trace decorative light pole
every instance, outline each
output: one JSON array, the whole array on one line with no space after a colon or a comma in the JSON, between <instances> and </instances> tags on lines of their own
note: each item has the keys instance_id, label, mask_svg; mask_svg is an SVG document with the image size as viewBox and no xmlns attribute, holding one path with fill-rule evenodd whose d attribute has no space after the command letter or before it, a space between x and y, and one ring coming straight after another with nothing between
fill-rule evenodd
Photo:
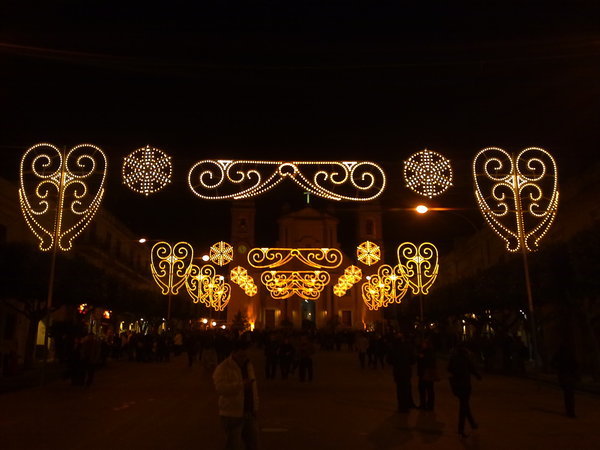
<instances>
[{"instance_id":1,"label":"decorative light pole","mask_svg":"<svg viewBox=\"0 0 600 450\"><path fill-rule=\"evenodd\" d=\"M516 155L511 154L500 148L491 147L481 150L475 157L473 163L473 173L477 203L484 217L495 233L505 241L507 250L511 252L521 252L523 260L531 328L532 354L537 365L538 353L536 328L527 253L538 249L540 241L549 229L556 216L559 200L557 166L551 154L543 149L535 147L526 148Z\"/></svg>"},{"instance_id":2,"label":"decorative light pole","mask_svg":"<svg viewBox=\"0 0 600 450\"><path fill-rule=\"evenodd\" d=\"M104 188L107 166L106 156L100 148L90 144L78 145L66 152L49 143L40 143L29 148L22 157L20 167L19 201L25 219L30 229L38 239L40 251L52 251L46 308L46 323L44 344L47 354L48 340L48 329L50 325L50 311L52 307L56 264L57 251L69 251L72 247L73 240L83 231L93 218L99 207L105 191ZM44 367L48 358L46 353L44 359ZM44 369L41 376L44 383Z\"/></svg>"},{"instance_id":3,"label":"decorative light pole","mask_svg":"<svg viewBox=\"0 0 600 450\"><path fill-rule=\"evenodd\" d=\"M402 272L413 294L419 295L420 313L420 319L422 330L424 322L423 299L423 295L427 295L438 274L439 268L439 264L438 251L434 244L427 242L421 243L418 246L411 242L404 242L398 247L397 252L399 264Z\"/></svg>"},{"instance_id":4,"label":"decorative light pole","mask_svg":"<svg viewBox=\"0 0 600 450\"><path fill-rule=\"evenodd\" d=\"M161 289L163 295L168 295L168 308L167 321L170 321L172 295L177 295L179 291L186 281L188 269L191 266L193 258L193 248L188 242L179 242L173 246L167 242L161 241L154 244L151 250L151 270L154 280Z\"/></svg>"}]
</instances>

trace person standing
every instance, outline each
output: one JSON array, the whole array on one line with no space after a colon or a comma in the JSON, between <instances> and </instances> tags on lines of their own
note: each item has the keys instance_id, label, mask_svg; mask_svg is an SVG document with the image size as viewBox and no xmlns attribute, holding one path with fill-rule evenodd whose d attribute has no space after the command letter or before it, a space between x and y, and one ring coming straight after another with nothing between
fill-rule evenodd
<instances>
[{"instance_id":1,"label":"person standing","mask_svg":"<svg viewBox=\"0 0 600 450\"><path fill-rule=\"evenodd\" d=\"M304 382L306 379L310 382L313 378L313 362L312 355L316 352L313 343L309 340L308 336L303 335L301 338L298 346L299 364L299 376L300 382Z\"/></svg>"},{"instance_id":2,"label":"person standing","mask_svg":"<svg viewBox=\"0 0 600 450\"><path fill-rule=\"evenodd\" d=\"M402 334L398 332L391 346L388 356L388 362L392 365L394 381L396 385L396 392L398 412L403 413L408 413L410 408L414 408L411 385L412 367L414 363L414 355L412 350L404 341Z\"/></svg>"},{"instance_id":3,"label":"person standing","mask_svg":"<svg viewBox=\"0 0 600 450\"><path fill-rule=\"evenodd\" d=\"M470 407L471 383L471 375L474 375L477 379L481 380L481 376L476 369L469 352L463 343L458 343L453 352L449 360L448 367L448 371L450 374L450 383L453 394L458 398L459 402L458 434L462 437L467 437L464 431L465 421L467 420L473 430L478 428L478 425L474 419Z\"/></svg>"},{"instance_id":4,"label":"person standing","mask_svg":"<svg viewBox=\"0 0 600 450\"><path fill-rule=\"evenodd\" d=\"M213 374L213 380L218 396L219 413L226 437L226 450L258 450L258 425L256 416L258 408L258 394L254 369L247 355L247 344L243 342L235 342L229 357L223 360L216 368Z\"/></svg>"},{"instance_id":5,"label":"person standing","mask_svg":"<svg viewBox=\"0 0 600 450\"><path fill-rule=\"evenodd\" d=\"M557 369L558 382L563 392L565 411L567 417L574 418L576 417L575 410L575 396L574 392L578 377L578 365L573 354L568 345L563 344L553 358L552 365Z\"/></svg>"},{"instance_id":6,"label":"person standing","mask_svg":"<svg viewBox=\"0 0 600 450\"><path fill-rule=\"evenodd\" d=\"M358 353L359 362L361 369L365 369L366 356L367 350L369 346L369 341L367 337L363 332L359 332L359 333L356 339L356 349Z\"/></svg>"},{"instance_id":7,"label":"person standing","mask_svg":"<svg viewBox=\"0 0 600 450\"><path fill-rule=\"evenodd\" d=\"M417 367L419 398L420 400L419 409L431 411L434 409L435 394L434 391L434 382L438 380L438 379L435 355L431 343L428 339L422 341L420 350L417 356Z\"/></svg>"}]
</instances>

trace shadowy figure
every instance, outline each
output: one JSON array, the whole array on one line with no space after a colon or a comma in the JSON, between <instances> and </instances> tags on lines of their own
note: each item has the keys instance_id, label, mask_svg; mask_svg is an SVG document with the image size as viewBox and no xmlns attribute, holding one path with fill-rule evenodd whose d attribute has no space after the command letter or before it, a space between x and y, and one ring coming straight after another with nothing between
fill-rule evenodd
<instances>
[{"instance_id":1,"label":"shadowy figure","mask_svg":"<svg viewBox=\"0 0 600 450\"><path fill-rule=\"evenodd\" d=\"M305 380L312 381L313 379L313 362L312 355L316 352L313 343L309 340L308 336L301 336L300 342L298 346L299 366L299 376L300 382L304 382Z\"/></svg>"},{"instance_id":2,"label":"shadowy figure","mask_svg":"<svg viewBox=\"0 0 600 450\"><path fill-rule=\"evenodd\" d=\"M551 364L557 369L558 382L563 392L565 411L567 417L574 418L576 417L575 410L575 395L574 391L578 380L578 365L569 345L563 344L554 356Z\"/></svg>"},{"instance_id":3,"label":"shadowy figure","mask_svg":"<svg viewBox=\"0 0 600 450\"><path fill-rule=\"evenodd\" d=\"M405 342L402 334L398 333L395 337L388 354L388 362L392 365L394 381L396 385L396 391L398 412L403 413L409 412L409 409L415 407L412 396L411 384L412 366L414 363L414 355L412 350Z\"/></svg>"},{"instance_id":4,"label":"shadowy figure","mask_svg":"<svg viewBox=\"0 0 600 450\"><path fill-rule=\"evenodd\" d=\"M471 383L471 375L474 375L480 381L481 377L475 367L468 350L463 343L458 343L453 352L449 360L448 367L448 371L451 375L449 380L453 394L459 399L459 406L458 432L461 437L467 437L464 431L465 421L467 419L472 429L477 429L478 425L474 419L470 407Z\"/></svg>"},{"instance_id":5,"label":"shadowy figure","mask_svg":"<svg viewBox=\"0 0 600 450\"><path fill-rule=\"evenodd\" d=\"M283 341L279 348L278 357L280 365L282 379L284 380L288 378L291 368L292 363L295 355L295 349L291 343L290 339L286 337Z\"/></svg>"},{"instance_id":6,"label":"shadowy figure","mask_svg":"<svg viewBox=\"0 0 600 450\"><path fill-rule=\"evenodd\" d=\"M419 409L430 411L434 410L435 395L434 388L434 384L438 379L437 369L435 355L430 341L427 339L422 341L419 352L417 356L417 366L419 399Z\"/></svg>"}]
</instances>

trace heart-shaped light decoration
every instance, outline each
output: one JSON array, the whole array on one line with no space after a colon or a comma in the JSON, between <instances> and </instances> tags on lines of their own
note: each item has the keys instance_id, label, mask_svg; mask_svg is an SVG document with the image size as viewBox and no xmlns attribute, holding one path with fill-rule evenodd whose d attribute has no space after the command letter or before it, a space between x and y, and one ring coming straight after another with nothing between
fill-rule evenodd
<instances>
[{"instance_id":1,"label":"heart-shaped light decoration","mask_svg":"<svg viewBox=\"0 0 600 450\"><path fill-rule=\"evenodd\" d=\"M100 148L90 144L82 144L74 147L65 153L52 144L41 143L33 146L26 151L21 160L19 196L21 208L27 224L39 240L39 249L45 252L54 248L66 251L71 250L73 240L82 232L91 221L99 207L105 191L104 184L106 176L107 162L106 156Z\"/></svg>"},{"instance_id":2,"label":"heart-shaped light decoration","mask_svg":"<svg viewBox=\"0 0 600 450\"><path fill-rule=\"evenodd\" d=\"M410 242L404 242L397 248L398 259L401 271L411 289L413 294L420 294L427 295L437 276L439 270L438 251L436 247L432 243L426 242L416 245Z\"/></svg>"},{"instance_id":3,"label":"heart-shaped light decoration","mask_svg":"<svg viewBox=\"0 0 600 450\"><path fill-rule=\"evenodd\" d=\"M163 295L177 295L180 289L185 282L187 277L188 268L191 266L193 258L193 248L188 242L179 242L173 246L167 242L161 241L153 245L151 252L151 270L154 280L161 289Z\"/></svg>"},{"instance_id":4,"label":"heart-shaped light decoration","mask_svg":"<svg viewBox=\"0 0 600 450\"><path fill-rule=\"evenodd\" d=\"M477 203L484 217L493 230L505 241L507 250L512 252L537 250L540 240L548 231L557 213L559 194L556 162L550 153L543 149L534 147L526 148L517 155L513 155L500 148L491 147L481 150L475 157L473 163L473 173Z\"/></svg>"}]
</instances>

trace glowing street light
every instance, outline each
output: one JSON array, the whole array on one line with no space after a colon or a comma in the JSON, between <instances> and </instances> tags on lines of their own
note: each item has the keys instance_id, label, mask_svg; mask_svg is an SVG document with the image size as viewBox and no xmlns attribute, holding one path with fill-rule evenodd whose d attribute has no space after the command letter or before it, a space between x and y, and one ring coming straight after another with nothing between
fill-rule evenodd
<instances>
[{"instance_id":1,"label":"glowing street light","mask_svg":"<svg viewBox=\"0 0 600 450\"><path fill-rule=\"evenodd\" d=\"M420 214L424 214L428 212L429 210L429 208L425 205L421 205L423 204L419 205L415 208L415 211Z\"/></svg>"}]
</instances>

